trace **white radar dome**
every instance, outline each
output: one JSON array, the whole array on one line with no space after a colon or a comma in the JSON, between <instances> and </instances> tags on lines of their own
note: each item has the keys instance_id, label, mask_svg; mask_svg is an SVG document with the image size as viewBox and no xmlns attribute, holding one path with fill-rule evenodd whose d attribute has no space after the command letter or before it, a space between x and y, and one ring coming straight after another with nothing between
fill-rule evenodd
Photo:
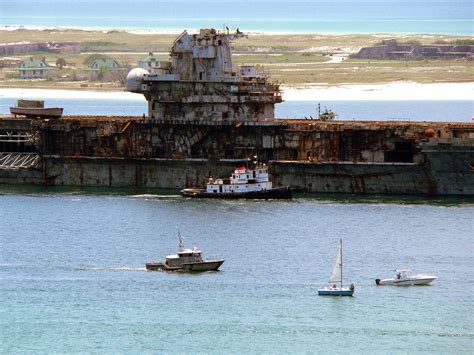
<instances>
[{"instance_id":1,"label":"white radar dome","mask_svg":"<svg viewBox=\"0 0 474 355\"><path fill-rule=\"evenodd\" d=\"M128 91L135 92L139 92L140 90L140 86L145 75L149 75L148 71L142 68L134 68L127 74L126 81L126 86Z\"/></svg>"}]
</instances>

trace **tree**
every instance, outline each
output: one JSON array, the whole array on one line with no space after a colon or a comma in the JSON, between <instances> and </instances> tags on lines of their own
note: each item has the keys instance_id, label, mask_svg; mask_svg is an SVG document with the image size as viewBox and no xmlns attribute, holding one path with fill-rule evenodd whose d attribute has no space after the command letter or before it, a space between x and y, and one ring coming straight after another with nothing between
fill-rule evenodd
<instances>
[{"instance_id":1,"label":"tree","mask_svg":"<svg viewBox=\"0 0 474 355\"><path fill-rule=\"evenodd\" d=\"M58 68L59 66L59 68L61 71L66 64L66 62L64 58L58 58L55 63Z\"/></svg>"}]
</instances>

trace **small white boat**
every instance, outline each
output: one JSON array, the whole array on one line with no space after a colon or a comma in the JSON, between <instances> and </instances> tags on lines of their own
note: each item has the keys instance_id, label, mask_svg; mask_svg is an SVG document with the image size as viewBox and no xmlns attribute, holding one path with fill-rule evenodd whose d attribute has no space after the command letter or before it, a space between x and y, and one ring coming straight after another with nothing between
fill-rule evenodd
<instances>
[{"instance_id":1,"label":"small white boat","mask_svg":"<svg viewBox=\"0 0 474 355\"><path fill-rule=\"evenodd\" d=\"M437 279L437 277L432 275L419 274L415 275L408 275L409 269L395 269L396 275L394 278L382 279L375 279L376 285L382 286L387 285L401 286L424 285L428 285L433 281Z\"/></svg>"},{"instance_id":2,"label":"small white boat","mask_svg":"<svg viewBox=\"0 0 474 355\"><path fill-rule=\"evenodd\" d=\"M170 271L193 272L217 271L224 262L224 260L204 260L202 257L202 252L195 247L194 249L185 249L182 237L178 231L178 254L166 255L166 260L163 262L154 262L146 263L146 269L150 271Z\"/></svg>"},{"instance_id":3,"label":"small white boat","mask_svg":"<svg viewBox=\"0 0 474 355\"><path fill-rule=\"evenodd\" d=\"M187 188L182 190L181 194L186 197L201 198L216 198L237 199L241 198L252 199L288 199L292 198L292 190L288 187L273 187L272 183L269 179L268 168L265 164L256 164L254 168L243 167L235 168L229 179L217 179L210 177L207 181L205 189Z\"/></svg>"},{"instance_id":4,"label":"small white boat","mask_svg":"<svg viewBox=\"0 0 474 355\"><path fill-rule=\"evenodd\" d=\"M330 276L330 283L334 282L332 286L328 287L328 286L318 289L318 295L327 296L352 296L355 290L355 286L356 285L352 284L348 287L343 287L343 278L342 269L343 271L342 262L342 239L340 239L340 243L336 260L332 272Z\"/></svg>"}]
</instances>

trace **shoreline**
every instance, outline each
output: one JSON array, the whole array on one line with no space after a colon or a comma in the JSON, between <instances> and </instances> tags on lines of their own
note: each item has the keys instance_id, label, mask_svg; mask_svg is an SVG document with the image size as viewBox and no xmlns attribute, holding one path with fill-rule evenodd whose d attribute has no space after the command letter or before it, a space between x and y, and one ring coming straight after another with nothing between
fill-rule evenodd
<instances>
[{"instance_id":1,"label":"shoreline","mask_svg":"<svg viewBox=\"0 0 474 355\"><path fill-rule=\"evenodd\" d=\"M184 30L176 29L159 29L145 28L123 27L92 27L70 26L38 25L0 25L0 33L5 32L21 30L36 31L73 31L96 32L122 32L139 35L180 35ZM320 31L309 32L301 31L272 31L252 30L250 29L243 32L248 35L262 35L266 36L277 35L325 35L340 36L363 35L386 36L426 36L467 37L471 37L472 33L468 33L418 32L357 32L335 31L322 32ZM191 28L186 30L191 33L199 33L199 29L193 29Z\"/></svg>"},{"instance_id":2,"label":"shoreline","mask_svg":"<svg viewBox=\"0 0 474 355\"><path fill-rule=\"evenodd\" d=\"M318 84L308 84L300 86L281 86L284 92L283 99L289 101L339 100L350 101L362 101L366 100L375 101L421 101L460 100L458 101L471 100L474 95L474 82L462 83L434 83L426 84L411 82L389 82L391 83L367 84L324 85Z\"/></svg>"},{"instance_id":3,"label":"shoreline","mask_svg":"<svg viewBox=\"0 0 474 355\"><path fill-rule=\"evenodd\" d=\"M394 82L390 83L370 84L356 84L334 85L311 84L295 86L281 86L284 101L371 101L431 101L435 100L460 101L471 100L474 95L474 83L444 83L422 84L411 82ZM140 94L115 90L89 90L42 88L0 88L0 99L58 99L89 99L145 101L144 96Z\"/></svg>"}]
</instances>

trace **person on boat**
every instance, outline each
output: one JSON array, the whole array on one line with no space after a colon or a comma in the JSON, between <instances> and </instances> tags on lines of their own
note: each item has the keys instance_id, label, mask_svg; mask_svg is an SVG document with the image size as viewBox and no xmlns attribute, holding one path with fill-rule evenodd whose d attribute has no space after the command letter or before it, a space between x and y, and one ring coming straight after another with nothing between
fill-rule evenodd
<instances>
[{"instance_id":1,"label":"person on boat","mask_svg":"<svg viewBox=\"0 0 474 355\"><path fill-rule=\"evenodd\" d=\"M333 284L332 288L335 289L337 288L336 284Z\"/></svg>"},{"instance_id":2,"label":"person on boat","mask_svg":"<svg viewBox=\"0 0 474 355\"><path fill-rule=\"evenodd\" d=\"M401 278L401 273L397 273L396 278L399 279Z\"/></svg>"}]
</instances>

